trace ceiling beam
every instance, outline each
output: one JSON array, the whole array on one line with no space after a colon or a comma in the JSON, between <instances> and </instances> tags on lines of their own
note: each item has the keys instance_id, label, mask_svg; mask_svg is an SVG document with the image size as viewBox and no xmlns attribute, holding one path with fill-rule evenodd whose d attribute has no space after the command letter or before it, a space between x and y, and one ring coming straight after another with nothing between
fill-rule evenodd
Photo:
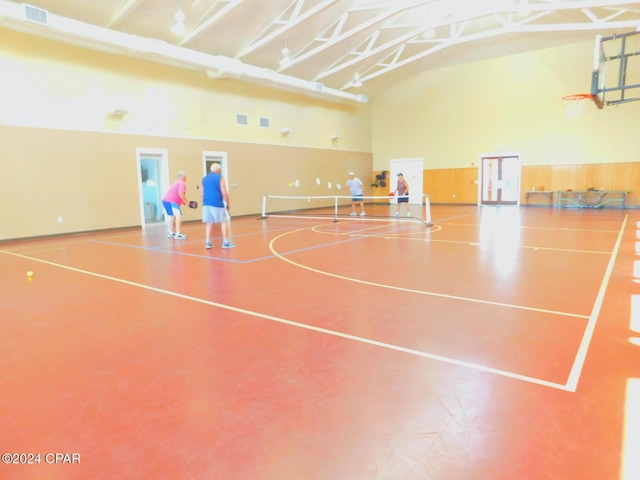
<instances>
[{"instance_id":1,"label":"ceiling beam","mask_svg":"<svg viewBox=\"0 0 640 480\"><path fill-rule=\"evenodd\" d=\"M213 4L203 16L195 28L182 38L178 45L184 45L192 41L211 27L231 11L242 3L245 0L219 0ZM210 14L216 7L221 2L227 3L227 5L219 10L214 14L210 16Z\"/></svg>"},{"instance_id":2,"label":"ceiling beam","mask_svg":"<svg viewBox=\"0 0 640 480\"><path fill-rule=\"evenodd\" d=\"M433 54L450 46L514 32L513 28L501 28L482 32L476 34L458 37L453 36L442 42L437 46L401 60L398 59L386 64L379 63L375 65L381 68L370 74L361 74L360 79L364 82L385 74ZM584 31L589 30L600 31L603 27L602 23L583 23L579 24L558 24L536 25L527 25L518 27L517 31L522 32L543 32L566 31ZM637 21L625 21L623 22L610 22L606 24L606 28L611 29L621 29L633 27L637 25Z\"/></svg>"},{"instance_id":3,"label":"ceiling beam","mask_svg":"<svg viewBox=\"0 0 640 480\"><path fill-rule=\"evenodd\" d=\"M472 12L468 11L456 18L450 18L437 24L389 25L382 28L409 28L415 25L415 29L384 44L375 46L371 39L372 35L359 45L368 45L363 51L351 50L338 61L316 76L313 80L319 80L335 74L342 70L353 67L360 63L389 50L396 52L395 59L388 63L372 65L366 69L358 69L362 82L410 63L409 61L398 59L399 46L406 43L438 43L436 47L427 50L413 56L411 61L415 61L452 45L513 32L541 32L597 30L603 28L627 28L636 26L638 21L614 22L609 21L622 13L618 12L604 19L598 19L594 14L586 15L585 22L566 24L558 24L551 21L543 24L529 25L532 21L537 21L555 12L557 8L587 11L587 7L620 7L624 11L620 4L637 3L625 0L621 2L614 0L587 0L575 2L563 2L551 4L537 4L533 14L516 22L512 21L513 9L506 9L502 14L492 13L502 25L502 28L486 30L472 35L463 35L464 27L471 19L487 17L487 10L481 16L478 11ZM448 36L439 39L417 40L426 30L447 25L451 26ZM368 75L369 70L376 72ZM348 88L350 83L342 87Z\"/></svg>"},{"instance_id":4,"label":"ceiling beam","mask_svg":"<svg viewBox=\"0 0 640 480\"><path fill-rule=\"evenodd\" d=\"M105 27L108 28L114 28L117 24L122 22L127 17L140 5L145 1L143 0L125 0L110 20Z\"/></svg>"},{"instance_id":5,"label":"ceiling beam","mask_svg":"<svg viewBox=\"0 0 640 480\"><path fill-rule=\"evenodd\" d=\"M395 8L397 9L386 10L382 13L366 21L359 24L355 27L337 36L333 35L328 39L315 39L314 42L321 42L321 45L300 55L294 56L291 61L287 66L289 67L295 64L305 60L343 41L393 17L397 15L402 9ZM341 27L345 22L343 21Z\"/></svg>"},{"instance_id":6,"label":"ceiling beam","mask_svg":"<svg viewBox=\"0 0 640 480\"><path fill-rule=\"evenodd\" d=\"M260 36L241 51L237 58L241 58L256 50L275 38L279 37L292 28L336 3L341 0L325 0L320 3L319 4L300 15L300 11L303 5L305 0L297 0L296 6L296 10L290 19L284 22L279 18L270 24L270 26L276 24L283 25L265 36Z\"/></svg>"}]
</instances>

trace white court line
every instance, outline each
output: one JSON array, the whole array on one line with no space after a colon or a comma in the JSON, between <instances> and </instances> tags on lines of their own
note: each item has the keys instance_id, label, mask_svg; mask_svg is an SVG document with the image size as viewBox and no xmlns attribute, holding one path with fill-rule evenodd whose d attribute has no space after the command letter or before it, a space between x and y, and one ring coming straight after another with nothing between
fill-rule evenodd
<instances>
[{"instance_id":1,"label":"white court line","mask_svg":"<svg viewBox=\"0 0 640 480\"><path fill-rule=\"evenodd\" d=\"M625 215L622 225L619 231L617 239L606 270L590 316L570 374L567 382L567 386L570 391L575 392L584 364L600 311L607 288L614 266L615 262L622 240L625 227L629 215Z\"/></svg>"},{"instance_id":2,"label":"white court line","mask_svg":"<svg viewBox=\"0 0 640 480\"><path fill-rule=\"evenodd\" d=\"M631 305L630 326L630 330L635 333L640 333L640 295L631 295Z\"/></svg>"},{"instance_id":3,"label":"white court line","mask_svg":"<svg viewBox=\"0 0 640 480\"><path fill-rule=\"evenodd\" d=\"M423 241L423 242L431 240L423 238L409 238L406 236L415 235L424 235L424 231L416 232L390 232L369 233L371 231L382 228L396 226L390 223L385 225L378 225L371 227L347 231L321 230L322 227L333 225L334 224L324 224L311 227L312 231L320 234L329 235L339 235L356 237L382 239L398 238L402 239ZM430 231L433 232L438 231L442 228L434 223Z\"/></svg>"},{"instance_id":4,"label":"white court line","mask_svg":"<svg viewBox=\"0 0 640 480\"><path fill-rule=\"evenodd\" d=\"M553 230L579 232L604 233L616 233L618 230L603 230L587 229L583 229L564 227L537 227L522 225L516 228L534 230ZM459 223L437 222L444 225L455 226L463 226L480 227L480 224L467 224Z\"/></svg>"},{"instance_id":5,"label":"white court line","mask_svg":"<svg viewBox=\"0 0 640 480\"><path fill-rule=\"evenodd\" d=\"M276 241L285 236L294 233L307 230L313 231L314 227L304 227L299 229L286 232L275 237L270 241L269 246L270 251L277 257L286 262L299 268L323 275L365 285L410 293L469 302L521 310L537 312L563 316L587 319L588 315L579 314L524 306L471 298L407 288L373 282L340 275L317 269L295 262L276 251L273 245Z\"/></svg>"},{"instance_id":6,"label":"white court line","mask_svg":"<svg viewBox=\"0 0 640 480\"><path fill-rule=\"evenodd\" d=\"M417 217L399 217L387 216L383 217L367 216L363 217L357 216L352 216L348 214L340 214L336 217L332 214L328 214L324 216L316 215L289 215L267 214L267 218L297 219L312 220L321 220L325 221L334 218L338 218L333 223L337 223L340 221L357 221L397 223L406 222L418 222L424 225L424 221Z\"/></svg>"},{"instance_id":7,"label":"white court line","mask_svg":"<svg viewBox=\"0 0 640 480\"><path fill-rule=\"evenodd\" d=\"M32 250L21 252L23 254L31 254L48 252L55 251L59 251L64 250L65 246L59 246L61 247L48 248L44 249Z\"/></svg>"},{"instance_id":8,"label":"white court line","mask_svg":"<svg viewBox=\"0 0 640 480\"><path fill-rule=\"evenodd\" d=\"M528 249L550 251L554 251L576 253L582 253L602 255L609 255L612 253L608 251L586 250L563 248L548 247L536 246L520 245L518 248L523 250ZM440 242L445 243L457 243L473 245L481 245L477 242L462 241L450 240L428 239L432 243L436 243ZM499 244L493 243L488 243L485 245L493 247L499 246Z\"/></svg>"},{"instance_id":9,"label":"white court line","mask_svg":"<svg viewBox=\"0 0 640 480\"><path fill-rule=\"evenodd\" d=\"M31 257L21 254L0 250L1 253L49 265L63 269L147 290L206 305L287 325L354 341L360 343L387 349L462 367L497 375L530 383L537 384L561 390L567 390L567 386L565 385L498 369L424 352L366 338L301 323L249 310L215 302L167 290L77 268Z\"/></svg>"},{"instance_id":10,"label":"white court line","mask_svg":"<svg viewBox=\"0 0 640 480\"><path fill-rule=\"evenodd\" d=\"M635 294L631 296L630 329L633 333L640 333L640 295ZM640 283L640 274L638 266L639 261L634 261L634 275L633 283ZM630 337L629 340L633 345L640 345L640 337ZM636 241L635 244L635 254L640 256L640 242ZM636 237L640 236L640 222L636 222Z\"/></svg>"},{"instance_id":11,"label":"white court line","mask_svg":"<svg viewBox=\"0 0 640 480\"><path fill-rule=\"evenodd\" d=\"M439 243L460 244L476 246L481 244L477 242L473 242L457 240L448 240L428 238L409 238L408 235L423 235L423 232L389 233L370 234L364 233L359 233L369 229L355 230L351 232L333 231L330 230L324 231L317 228L325 226L319 225L315 227L312 227L312 231L320 234L331 235L345 235L358 237L384 239L396 238L417 241L421 241L431 243ZM523 250L527 249L564 252L593 254L602 255L611 255L610 251L585 250L564 248L546 247L540 247L524 245L520 245L518 248ZM441 224L432 224L431 233L442 230ZM500 245L494 243L487 243L486 246L495 247ZM377 227L371 227L372 230Z\"/></svg>"},{"instance_id":12,"label":"white court line","mask_svg":"<svg viewBox=\"0 0 640 480\"><path fill-rule=\"evenodd\" d=\"M621 480L632 480L640 478L640 455L638 455L638 450L640 446L640 430L637 425L640 425L640 379L635 378L627 379L627 389L623 438L622 457Z\"/></svg>"}]
</instances>

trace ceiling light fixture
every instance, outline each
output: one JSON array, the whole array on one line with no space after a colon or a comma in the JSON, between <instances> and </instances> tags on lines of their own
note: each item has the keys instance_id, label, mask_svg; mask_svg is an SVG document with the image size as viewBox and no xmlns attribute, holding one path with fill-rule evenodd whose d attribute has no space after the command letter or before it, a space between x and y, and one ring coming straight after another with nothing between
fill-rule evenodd
<instances>
[{"instance_id":1,"label":"ceiling light fixture","mask_svg":"<svg viewBox=\"0 0 640 480\"><path fill-rule=\"evenodd\" d=\"M284 42L284 46L282 50L281 51L281 58L279 62L280 66L284 68L284 67L288 66L291 61L290 56L289 58L290 51L287 47L287 41L285 38Z\"/></svg>"},{"instance_id":2,"label":"ceiling light fixture","mask_svg":"<svg viewBox=\"0 0 640 480\"><path fill-rule=\"evenodd\" d=\"M171 31L176 35L184 35L186 32L186 28L184 22L186 18L185 14L181 8L181 0L177 0L177 10L174 16L175 20L171 27Z\"/></svg>"},{"instance_id":3,"label":"ceiling light fixture","mask_svg":"<svg viewBox=\"0 0 640 480\"><path fill-rule=\"evenodd\" d=\"M353 87L358 88L363 86L363 83L360 78L360 74L357 72L356 72L353 79L352 84Z\"/></svg>"}]
</instances>

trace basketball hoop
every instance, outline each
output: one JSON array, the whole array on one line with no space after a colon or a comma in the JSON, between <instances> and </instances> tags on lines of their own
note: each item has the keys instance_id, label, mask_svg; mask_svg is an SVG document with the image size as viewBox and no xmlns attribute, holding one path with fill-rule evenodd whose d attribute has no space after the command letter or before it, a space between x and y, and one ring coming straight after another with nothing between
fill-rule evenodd
<instances>
[{"instance_id":1,"label":"basketball hoop","mask_svg":"<svg viewBox=\"0 0 640 480\"><path fill-rule=\"evenodd\" d=\"M564 101L566 109L568 119L574 119L579 118L581 113L582 107L585 101L589 100L593 100L592 94L573 94L571 95L565 96L561 99Z\"/></svg>"}]
</instances>

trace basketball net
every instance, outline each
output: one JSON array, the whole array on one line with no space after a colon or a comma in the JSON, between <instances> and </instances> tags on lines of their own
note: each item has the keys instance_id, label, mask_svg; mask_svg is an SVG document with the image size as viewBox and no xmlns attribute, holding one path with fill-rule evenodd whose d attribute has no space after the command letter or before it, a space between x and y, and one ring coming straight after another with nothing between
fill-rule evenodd
<instances>
[{"instance_id":1,"label":"basketball net","mask_svg":"<svg viewBox=\"0 0 640 480\"><path fill-rule=\"evenodd\" d=\"M576 119L580 117L582 109L583 104L588 100L592 100L592 96L589 94L574 94L563 97L564 102L568 119Z\"/></svg>"}]
</instances>

